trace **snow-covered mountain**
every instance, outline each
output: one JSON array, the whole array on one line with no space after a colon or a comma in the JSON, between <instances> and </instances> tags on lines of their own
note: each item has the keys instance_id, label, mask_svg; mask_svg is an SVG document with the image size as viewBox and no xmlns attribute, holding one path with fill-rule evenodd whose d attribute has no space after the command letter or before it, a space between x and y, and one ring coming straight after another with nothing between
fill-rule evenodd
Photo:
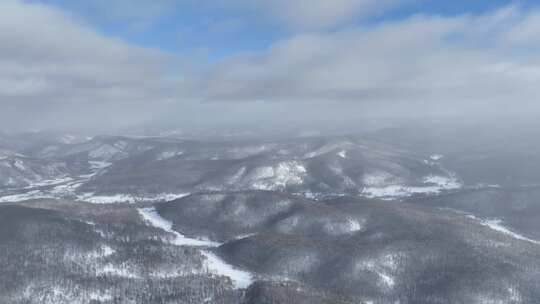
<instances>
[{"instance_id":1,"label":"snow-covered mountain","mask_svg":"<svg viewBox=\"0 0 540 304\"><path fill-rule=\"evenodd\" d=\"M151 140L140 141L128 152L121 152L122 159L115 161L105 154L100 160L112 161L112 165L104 172L81 187L81 191L111 193L135 193L142 195L159 192L178 192L259 190L292 192L314 197L328 195L341 195L346 194L385 198L404 197L420 194L434 194L457 189L462 186L458 177L435 161L426 159L425 156L398 150L372 142L350 139L301 139L294 142L289 141L228 143L162 142Z\"/></svg>"},{"instance_id":2,"label":"snow-covered mountain","mask_svg":"<svg viewBox=\"0 0 540 304\"><path fill-rule=\"evenodd\" d=\"M483 173L471 177L472 168L464 168L464 163L472 164L479 150L460 154L442 147L427 149L363 137L308 137L274 140L196 141L165 137L100 136L89 138L54 137L35 140L35 134L28 137L0 139L0 260L0 303L218 303L222 304L297 303L305 304L410 303L534 303L539 297L540 275L539 190L532 177L531 183L492 183L505 180L500 175L484 180Z\"/></svg>"},{"instance_id":3,"label":"snow-covered mountain","mask_svg":"<svg viewBox=\"0 0 540 304\"><path fill-rule=\"evenodd\" d=\"M51 161L29 158L16 153L9 153L4 152L0 152L0 188L22 188L42 185L46 185L50 183L60 182L64 179L69 177L71 172L66 163L61 161Z\"/></svg>"}]
</instances>

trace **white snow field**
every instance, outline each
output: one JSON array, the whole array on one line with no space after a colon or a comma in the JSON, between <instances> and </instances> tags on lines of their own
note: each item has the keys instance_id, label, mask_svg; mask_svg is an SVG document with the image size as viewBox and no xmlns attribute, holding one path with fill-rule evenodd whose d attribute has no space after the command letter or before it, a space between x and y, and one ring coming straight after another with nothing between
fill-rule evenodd
<instances>
[{"instance_id":1,"label":"white snow field","mask_svg":"<svg viewBox=\"0 0 540 304\"><path fill-rule=\"evenodd\" d=\"M368 175L364 177L364 181L367 186L362 191L361 195L368 198L389 199L404 198L416 195L435 195L447 191L460 189L464 186L462 184L457 178L453 176L448 177L431 175L424 177L421 185L415 186L411 186L400 184L385 184L392 179L384 175L377 174L373 175Z\"/></svg>"}]
</instances>

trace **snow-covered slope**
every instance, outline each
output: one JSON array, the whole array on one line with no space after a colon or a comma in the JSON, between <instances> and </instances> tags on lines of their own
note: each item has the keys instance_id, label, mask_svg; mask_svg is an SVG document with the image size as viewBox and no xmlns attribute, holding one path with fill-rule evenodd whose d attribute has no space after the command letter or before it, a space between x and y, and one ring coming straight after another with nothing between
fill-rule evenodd
<instances>
[{"instance_id":1,"label":"snow-covered slope","mask_svg":"<svg viewBox=\"0 0 540 304\"><path fill-rule=\"evenodd\" d=\"M0 157L0 188L20 188L45 185L58 183L69 177L70 171L65 162L34 159L15 154L8 155L10 154L3 153Z\"/></svg>"},{"instance_id":2,"label":"snow-covered slope","mask_svg":"<svg viewBox=\"0 0 540 304\"><path fill-rule=\"evenodd\" d=\"M422 193L433 195L460 188L461 183L458 177L444 168L440 163L406 151L397 150L372 142L364 142L359 140L331 139L300 139L295 142L285 141L268 142L212 143L176 143L174 148L168 143L117 161L105 172L84 185L80 190L93 193L124 194L138 191L141 196L149 193L257 190L284 191L304 194L311 197L331 195L361 195L374 198L397 198ZM153 181L149 187L149 180Z\"/></svg>"},{"instance_id":3,"label":"snow-covered slope","mask_svg":"<svg viewBox=\"0 0 540 304\"><path fill-rule=\"evenodd\" d=\"M210 191L227 191L260 190L290 192L312 197L352 195L386 199L398 199L415 195L435 195L459 189L463 186L459 178L453 173L443 167L439 157L426 157L373 142L346 138L308 138L268 142L256 141L209 143L153 138L97 137L84 142L72 144L59 144L54 147L48 146L41 150L41 158L31 160L19 157L12 157L0 160L1 184L21 188L63 178L70 178L76 187L69 186L39 193L42 197L56 196L73 197L97 203L151 201L173 198L176 194ZM0 196L25 194L9 192Z\"/></svg>"}]
</instances>

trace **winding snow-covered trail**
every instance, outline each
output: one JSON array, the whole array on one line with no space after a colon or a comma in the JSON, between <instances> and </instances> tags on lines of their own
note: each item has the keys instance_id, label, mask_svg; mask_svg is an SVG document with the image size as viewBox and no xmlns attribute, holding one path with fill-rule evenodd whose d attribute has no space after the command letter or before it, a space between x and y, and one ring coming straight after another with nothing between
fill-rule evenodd
<instances>
[{"instance_id":1,"label":"winding snow-covered trail","mask_svg":"<svg viewBox=\"0 0 540 304\"><path fill-rule=\"evenodd\" d=\"M528 242L533 244L540 245L540 241L532 239L520 234L513 231L503 225L503 220L497 219L484 219L463 211L451 208L440 208L438 209L450 211L463 216L474 221L479 224L492 230L518 240Z\"/></svg>"},{"instance_id":2,"label":"winding snow-covered trail","mask_svg":"<svg viewBox=\"0 0 540 304\"><path fill-rule=\"evenodd\" d=\"M176 238L170 243L177 246L201 247L201 254L206 258L205 263L205 267L209 272L213 274L230 278L237 289L244 289L253 283L253 276L248 272L236 269L232 266L213 253L203 249L210 247L214 248L220 246L220 243L204 240L190 238L172 229L173 224L159 215L155 208L138 208L137 210L146 223L151 226L173 234Z\"/></svg>"},{"instance_id":3,"label":"winding snow-covered trail","mask_svg":"<svg viewBox=\"0 0 540 304\"><path fill-rule=\"evenodd\" d=\"M481 219L473 215L468 215L468 217L475 220L480 222L480 224L493 230L511 237L515 239L527 242L538 245L540 245L540 241L534 240L512 231L508 228L503 225L503 221L499 219Z\"/></svg>"},{"instance_id":4,"label":"winding snow-covered trail","mask_svg":"<svg viewBox=\"0 0 540 304\"><path fill-rule=\"evenodd\" d=\"M139 213L145 221L147 223L156 228L158 228L174 235L175 239L171 243L178 246L207 247L217 247L221 244L219 243L203 240L189 238L172 229L173 225L170 221L168 221L159 215L155 208L141 208L137 209Z\"/></svg>"}]
</instances>

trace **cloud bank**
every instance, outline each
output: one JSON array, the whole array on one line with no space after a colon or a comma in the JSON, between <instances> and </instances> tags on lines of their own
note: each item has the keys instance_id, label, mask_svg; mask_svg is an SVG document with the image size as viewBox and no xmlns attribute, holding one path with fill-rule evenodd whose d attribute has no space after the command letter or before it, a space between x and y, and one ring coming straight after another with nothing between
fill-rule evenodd
<instances>
[{"instance_id":1,"label":"cloud bank","mask_svg":"<svg viewBox=\"0 0 540 304\"><path fill-rule=\"evenodd\" d=\"M365 111L378 111L391 114L461 113L478 114L484 110L488 115L511 108L537 110L536 101L539 91L537 84L540 79L539 33L540 25L539 11L525 12L517 7L512 6L482 15L467 15L452 17L414 16L404 20L389 22L366 28L356 28L336 32L299 35L275 44L268 50L235 58L218 66L201 81L197 90L205 93L204 100L219 101L271 101L283 103L333 103L337 112L341 108L361 108Z\"/></svg>"},{"instance_id":2,"label":"cloud bank","mask_svg":"<svg viewBox=\"0 0 540 304\"><path fill-rule=\"evenodd\" d=\"M354 121L371 117L418 117L444 115L492 116L512 112L540 112L536 99L540 92L540 10L523 10L518 6L508 6L484 14L451 16L416 15L405 18L360 25L350 23L352 19L370 16L400 4L394 0L383 3L367 0L346 0L333 2L330 8L327 1L296 1L259 1L241 10L266 8L278 21L300 30L262 50L236 54L216 63L208 63L204 69L190 69L178 55L138 46L102 34L76 19L70 14L52 6L11 0L0 3L0 115L2 128L90 127L113 128L163 121L184 125L210 126L220 123L266 123L271 127L284 122L313 124L317 122ZM237 9L241 0L232 0L230 9ZM325 29L343 24L350 25L329 31ZM179 4L163 1L163 6Z\"/></svg>"},{"instance_id":3,"label":"cloud bank","mask_svg":"<svg viewBox=\"0 0 540 304\"><path fill-rule=\"evenodd\" d=\"M160 51L138 47L100 34L61 11L45 5L24 3L17 1L5 1L0 4L0 104L4 109L2 119L6 125L31 123L43 119L50 124L53 119L57 124L63 119L70 123L75 122L69 116L71 111L83 112L88 111L87 119L89 123L99 121L101 116L93 110L101 108L102 111L125 107L125 112L130 113L126 104L141 105L157 104L175 97L174 93L179 84L171 79L170 67L176 61L171 56ZM18 110L28 114L24 117L11 115ZM23 121L32 116L32 121ZM53 116L45 120L49 114Z\"/></svg>"}]
</instances>

